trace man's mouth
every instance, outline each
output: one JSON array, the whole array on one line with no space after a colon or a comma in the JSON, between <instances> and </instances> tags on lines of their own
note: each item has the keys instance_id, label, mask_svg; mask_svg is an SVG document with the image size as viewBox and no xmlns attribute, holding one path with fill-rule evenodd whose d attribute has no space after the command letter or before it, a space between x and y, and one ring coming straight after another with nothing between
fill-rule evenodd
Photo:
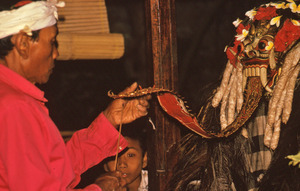
<instances>
[{"instance_id":1,"label":"man's mouth","mask_svg":"<svg viewBox=\"0 0 300 191\"><path fill-rule=\"evenodd\" d=\"M127 173L125 173L121 172L121 176L124 178L126 178L128 176Z\"/></svg>"}]
</instances>

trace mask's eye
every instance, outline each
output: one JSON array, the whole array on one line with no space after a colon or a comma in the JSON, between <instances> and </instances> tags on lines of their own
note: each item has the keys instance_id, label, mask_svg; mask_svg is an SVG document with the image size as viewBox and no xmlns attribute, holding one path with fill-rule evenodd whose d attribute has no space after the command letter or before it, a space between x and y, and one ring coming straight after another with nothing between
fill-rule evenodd
<instances>
[{"instance_id":1,"label":"mask's eye","mask_svg":"<svg viewBox=\"0 0 300 191\"><path fill-rule=\"evenodd\" d=\"M266 47L268 42L265 40L263 40L259 42L258 46L259 50L263 50L264 51Z\"/></svg>"},{"instance_id":2,"label":"mask's eye","mask_svg":"<svg viewBox=\"0 0 300 191\"><path fill-rule=\"evenodd\" d=\"M272 49L274 44L273 45L273 40L263 39L261 39L258 44L257 46L259 51L263 52L264 51L268 51Z\"/></svg>"}]
</instances>

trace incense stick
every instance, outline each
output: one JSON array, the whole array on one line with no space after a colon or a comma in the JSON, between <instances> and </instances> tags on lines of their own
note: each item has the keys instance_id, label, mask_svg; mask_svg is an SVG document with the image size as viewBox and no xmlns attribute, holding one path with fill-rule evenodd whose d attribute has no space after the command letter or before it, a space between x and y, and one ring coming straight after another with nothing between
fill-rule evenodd
<instances>
[{"instance_id":1,"label":"incense stick","mask_svg":"<svg viewBox=\"0 0 300 191\"><path fill-rule=\"evenodd\" d=\"M118 170L117 169L118 157L119 149L120 141L122 126L122 121L123 115L123 111L122 109L121 116L120 125L119 129L119 133L117 145L117 152L115 158L115 162L114 171Z\"/></svg>"}]
</instances>

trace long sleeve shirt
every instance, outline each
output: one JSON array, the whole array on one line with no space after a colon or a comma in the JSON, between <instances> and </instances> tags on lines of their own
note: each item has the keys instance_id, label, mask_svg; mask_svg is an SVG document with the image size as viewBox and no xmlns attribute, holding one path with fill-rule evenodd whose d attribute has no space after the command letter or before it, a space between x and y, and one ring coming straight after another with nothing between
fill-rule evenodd
<instances>
[{"instance_id":1,"label":"long sleeve shirt","mask_svg":"<svg viewBox=\"0 0 300 191\"><path fill-rule=\"evenodd\" d=\"M116 154L117 148L118 132L105 117L102 113L96 118L88 128L80 130L74 134L70 140L65 144L58 129L49 116L48 110L45 105L46 100L42 91L18 74L6 67L0 64L0 191L71 191L79 183L81 174L91 167L97 164L105 158ZM99 191L101 190L97 185L93 184L81 190L92 191ZM126 147L128 142L121 136L120 143L120 150Z\"/></svg>"}]
</instances>

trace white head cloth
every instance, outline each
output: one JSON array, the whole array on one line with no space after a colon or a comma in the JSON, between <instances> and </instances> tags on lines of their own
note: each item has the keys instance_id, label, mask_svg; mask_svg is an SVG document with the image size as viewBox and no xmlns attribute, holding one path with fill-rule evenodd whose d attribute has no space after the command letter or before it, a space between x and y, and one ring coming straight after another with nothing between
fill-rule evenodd
<instances>
[{"instance_id":1,"label":"white head cloth","mask_svg":"<svg viewBox=\"0 0 300 191\"><path fill-rule=\"evenodd\" d=\"M11 35L16 34L22 30L31 36L33 31L48 27L56 24L58 18L57 11L57 7L64 7L64 2L57 3L57 0L48 0L46 1L40 1L32 2L21 7L17 9L5 11L0 12L0 39L4 38Z\"/></svg>"}]
</instances>

